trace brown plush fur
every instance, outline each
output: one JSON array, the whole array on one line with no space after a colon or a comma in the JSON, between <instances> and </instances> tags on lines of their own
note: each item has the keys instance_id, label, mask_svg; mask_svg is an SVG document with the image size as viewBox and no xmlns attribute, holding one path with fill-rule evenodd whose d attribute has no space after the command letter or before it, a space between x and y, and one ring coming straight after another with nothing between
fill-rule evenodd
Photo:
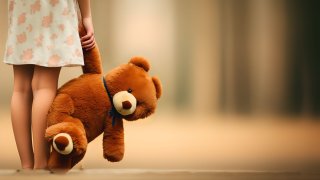
<instances>
[{"instance_id":1,"label":"brown plush fur","mask_svg":"<svg viewBox=\"0 0 320 180\"><path fill-rule=\"evenodd\" d=\"M46 131L46 138L51 145L54 137L54 136L60 133L66 133L71 136L73 143L73 151L67 155L59 154L53 147L48 162L48 168L54 171L57 170L68 171L84 157L88 143L103 132L103 156L107 159L112 162L120 161L123 157L124 153L124 134L122 118L116 118L114 127L112 124L112 118L109 113L112 106L103 84L101 62L99 51L97 45L93 50L84 52L85 62L83 69L83 75L68 82L59 89L56 97L52 105L47 118L48 127ZM108 88L112 96L119 91L125 91L130 88L137 101L137 107L134 113L123 118L127 120L135 120L147 117L155 111L157 100L161 95L161 84L158 78L148 76L147 72L150 67L148 62L142 58L138 57L130 60L128 64L122 65L112 70L104 76L107 82ZM59 141L62 147L66 146L61 138Z\"/></svg>"}]
</instances>

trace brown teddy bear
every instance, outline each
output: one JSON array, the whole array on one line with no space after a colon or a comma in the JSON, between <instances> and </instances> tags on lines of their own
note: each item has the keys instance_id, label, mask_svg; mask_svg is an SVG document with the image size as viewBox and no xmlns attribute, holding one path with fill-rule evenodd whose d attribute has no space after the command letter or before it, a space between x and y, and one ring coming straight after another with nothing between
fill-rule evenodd
<instances>
[{"instance_id":1,"label":"brown teddy bear","mask_svg":"<svg viewBox=\"0 0 320 180\"><path fill-rule=\"evenodd\" d=\"M124 153L124 132L122 119L131 121L147 117L155 111L157 102L161 95L162 91L161 83L158 78L149 76L148 73L150 66L147 60L139 57L132 58L129 63L119 66L103 76L99 51L97 46L89 51L84 51L85 66L83 66L83 75L70 81L65 84L58 90L57 95L49 111L47 119L47 127L45 136L52 148L48 162L48 166L50 170L55 171L61 170L66 172L79 162L85 155L88 143L103 133L103 154L106 159L112 162L120 161L123 157Z\"/></svg>"}]
</instances>

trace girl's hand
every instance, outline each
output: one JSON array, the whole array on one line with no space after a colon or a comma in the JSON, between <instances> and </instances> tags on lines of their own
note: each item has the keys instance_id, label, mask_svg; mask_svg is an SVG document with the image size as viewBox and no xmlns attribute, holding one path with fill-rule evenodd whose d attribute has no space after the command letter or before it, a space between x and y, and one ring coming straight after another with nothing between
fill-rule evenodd
<instances>
[{"instance_id":1,"label":"girl's hand","mask_svg":"<svg viewBox=\"0 0 320 180\"><path fill-rule=\"evenodd\" d=\"M93 26L92 19L91 17L87 17L82 19L82 22L87 34L82 37L81 38L81 42L82 48L86 50L87 51L93 49L95 46L94 30Z\"/></svg>"}]
</instances>

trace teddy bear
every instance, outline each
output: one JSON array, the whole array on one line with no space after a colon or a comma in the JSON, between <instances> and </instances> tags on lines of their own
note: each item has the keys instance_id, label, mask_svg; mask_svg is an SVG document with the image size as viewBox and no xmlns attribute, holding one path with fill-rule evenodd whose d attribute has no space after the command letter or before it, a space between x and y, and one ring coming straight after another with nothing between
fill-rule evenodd
<instances>
[{"instance_id":1,"label":"teddy bear","mask_svg":"<svg viewBox=\"0 0 320 180\"><path fill-rule=\"evenodd\" d=\"M135 57L129 60L127 64L120 65L109 72L105 75L103 75L100 55L98 47L96 46L93 50L84 51L84 56L85 66L82 67L83 74L77 78L71 80L58 89L57 94L48 113L47 120L47 127L45 137L51 148L48 164L48 168L52 171L66 172L78 163L85 155L88 143L103 133L103 155L108 161L115 162L122 160L124 153L124 138L123 119L129 121L145 118L154 113L159 99L162 93L162 88L160 80L156 77L151 77L148 73L150 66L149 62L145 59L140 57Z\"/></svg>"}]
</instances>

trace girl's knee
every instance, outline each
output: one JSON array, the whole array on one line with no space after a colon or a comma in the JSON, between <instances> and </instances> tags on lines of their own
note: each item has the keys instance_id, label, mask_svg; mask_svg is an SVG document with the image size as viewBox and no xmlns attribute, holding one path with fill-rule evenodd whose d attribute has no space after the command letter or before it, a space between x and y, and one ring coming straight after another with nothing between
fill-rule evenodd
<instances>
[{"instance_id":1,"label":"girl's knee","mask_svg":"<svg viewBox=\"0 0 320 180\"><path fill-rule=\"evenodd\" d=\"M39 80L35 77L34 77L31 82L31 88L33 93L34 93L39 90L39 81L38 83Z\"/></svg>"},{"instance_id":2,"label":"girl's knee","mask_svg":"<svg viewBox=\"0 0 320 180\"><path fill-rule=\"evenodd\" d=\"M57 83L55 81L51 81L48 79L44 78L40 76L37 76L33 77L31 84L31 87L32 91L34 94L41 91L51 92L55 93L57 89Z\"/></svg>"},{"instance_id":3,"label":"girl's knee","mask_svg":"<svg viewBox=\"0 0 320 180\"><path fill-rule=\"evenodd\" d=\"M28 94L32 92L32 86L30 82L28 81L24 82L15 82L14 84L13 91L16 92L20 93L24 93Z\"/></svg>"},{"instance_id":4,"label":"girl's knee","mask_svg":"<svg viewBox=\"0 0 320 180\"><path fill-rule=\"evenodd\" d=\"M55 92L57 90L58 80L60 69L61 68L50 68L40 67L36 66L35 69L31 85L32 85L32 89L34 93L39 91L42 90L47 90Z\"/></svg>"}]
</instances>

